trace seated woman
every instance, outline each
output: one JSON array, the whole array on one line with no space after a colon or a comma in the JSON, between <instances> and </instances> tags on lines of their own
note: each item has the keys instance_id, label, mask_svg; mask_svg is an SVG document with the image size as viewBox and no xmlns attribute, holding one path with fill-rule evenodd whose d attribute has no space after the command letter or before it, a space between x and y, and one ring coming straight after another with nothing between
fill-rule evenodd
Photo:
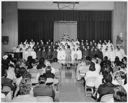
<instances>
[{"instance_id":1,"label":"seated woman","mask_svg":"<svg viewBox=\"0 0 128 103\"><path fill-rule=\"evenodd\" d=\"M53 98L54 100L55 96L55 93L53 87L51 86L46 85L46 78L47 80L46 76L42 75L41 74L38 80L39 80L39 85L33 88L33 93L34 97L41 96L49 96Z\"/></svg>"},{"instance_id":2,"label":"seated woman","mask_svg":"<svg viewBox=\"0 0 128 103\"><path fill-rule=\"evenodd\" d=\"M58 84L59 80L58 82L58 79L55 78L55 73L54 75L51 71L51 69L52 71L51 66L47 66L46 68L46 72L42 75L45 76L47 80L46 79L46 83L50 84L48 83L53 84L51 83L55 84Z\"/></svg>"},{"instance_id":3,"label":"seated woman","mask_svg":"<svg viewBox=\"0 0 128 103\"><path fill-rule=\"evenodd\" d=\"M30 75L24 67L20 67L22 68L19 68L19 70L17 74L16 75L17 79L16 80L16 86L17 86L14 97L15 97L19 94L20 90L20 86L22 81L26 78L31 79L31 73Z\"/></svg>"},{"instance_id":4,"label":"seated woman","mask_svg":"<svg viewBox=\"0 0 128 103\"><path fill-rule=\"evenodd\" d=\"M86 74L84 78L85 78L85 82L87 78L92 77L98 77L99 75L96 70L95 67L95 65L92 61L90 64L89 70Z\"/></svg>"},{"instance_id":5,"label":"seated woman","mask_svg":"<svg viewBox=\"0 0 128 103\"><path fill-rule=\"evenodd\" d=\"M81 80L86 74L89 70L90 64L91 63L87 60L83 59L81 63L79 64L78 64L76 72L76 76L77 80Z\"/></svg>"},{"instance_id":6,"label":"seated woman","mask_svg":"<svg viewBox=\"0 0 128 103\"><path fill-rule=\"evenodd\" d=\"M127 74L123 71L120 70L120 71L115 72L113 75L114 81L113 79L113 84L122 85L122 86L125 85L125 81L127 76L126 77Z\"/></svg>"},{"instance_id":7,"label":"seated woman","mask_svg":"<svg viewBox=\"0 0 128 103\"><path fill-rule=\"evenodd\" d=\"M103 84L100 85L97 91L97 92L99 95L98 101L100 101L101 97L107 94L113 94L114 92L115 85L113 84L112 83L112 78L111 74L106 72L103 77Z\"/></svg>"},{"instance_id":8,"label":"seated woman","mask_svg":"<svg viewBox=\"0 0 128 103\"><path fill-rule=\"evenodd\" d=\"M55 77L59 79L60 79L60 75L61 77L60 73L62 68L62 65L58 62L57 58L54 58L52 64L51 62L51 66L55 69Z\"/></svg>"},{"instance_id":9,"label":"seated woman","mask_svg":"<svg viewBox=\"0 0 128 103\"><path fill-rule=\"evenodd\" d=\"M13 99L12 102L36 102L36 98L33 97L31 93L32 86L31 79L30 75L28 74L24 74L23 78L20 83L19 86L18 96Z\"/></svg>"},{"instance_id":10,"label":"seated woman","mask_svg":"<svg viewBox=\"0 0 128 103\"><path fill-rule=\"evenodd\" d=\"M38 72L41 74L43 74L45 70L46 66L45 64L45 60L42 56L42 58L40 58L39 63L37 66Z\"/></svg>"},{"instance_id":11,"label":"seated woman","mask_svg":"<svg viewBox=\"0 0 128 103\"><path fill-rule=\"evenodd\" d=\"M114 90L114 95L113 95L115 103L116 102L127 102L127 93L125 89L121 86L117 86Z\"/></svg>"}]
</instances>

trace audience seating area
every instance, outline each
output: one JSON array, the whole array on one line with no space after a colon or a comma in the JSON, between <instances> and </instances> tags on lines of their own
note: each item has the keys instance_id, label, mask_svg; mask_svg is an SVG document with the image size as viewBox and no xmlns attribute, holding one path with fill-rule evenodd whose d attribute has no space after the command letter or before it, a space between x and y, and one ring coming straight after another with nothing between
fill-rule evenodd
<instances>
[{"instance_id":1,"label":"audience seating area","mask_svg":"<svg viewBox=\"0 0 128 103\"><path fill-rule=\"evenodd\" d=\"M83 81L82 87L85 91L85 96L88 96L92 98L97 102L127 102L127 57L122 47L118 46L115 49L111 41L97 41L99 42L93 41L84 40L78 41L65 41L65 43L59 42L54 43L51 41L46 42L40 41L40 43L37 43L32 40L30 42L26 41L18 45L15 49L13 47L13 53L7 53L2 57L1 90L1 101L6 102L44 102L55 102L59 99L59 95L57 98L55 93L60 92L60 88L62 77L62 73L61 75L62 70L70 70L72 66L76 74L75 75L76 82ZM20 53L19 56L15 56L14 52ZM67 59L63 59L62 55L66 55L65 58ZM64 51L68 54L63 54L62 51ZM22 57L21 55L22 52Z\"/></svg>"}]
</instances>

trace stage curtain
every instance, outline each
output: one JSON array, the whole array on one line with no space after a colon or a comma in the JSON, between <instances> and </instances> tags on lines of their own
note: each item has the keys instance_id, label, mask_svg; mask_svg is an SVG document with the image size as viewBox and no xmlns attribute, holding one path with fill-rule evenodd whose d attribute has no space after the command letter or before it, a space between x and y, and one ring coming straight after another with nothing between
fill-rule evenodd
<instances>
[{"instance_id":1,"label":"stage curtain","mask_svg":"<svg viewBox=\"0 0 128 103\"><path fill-rule=\"evenodd\" d=\"M33 40L38 41L42 39L43 41L52 40L53 40L54 30L54 22L57 21L77 21L77 35L78 39L89 40L111 40L112 28L112 11L88 11L70 10L18 10L18 24L19 42L24 41L27 39L28 40L35 39Z\"/></svg>"}]
</instances>

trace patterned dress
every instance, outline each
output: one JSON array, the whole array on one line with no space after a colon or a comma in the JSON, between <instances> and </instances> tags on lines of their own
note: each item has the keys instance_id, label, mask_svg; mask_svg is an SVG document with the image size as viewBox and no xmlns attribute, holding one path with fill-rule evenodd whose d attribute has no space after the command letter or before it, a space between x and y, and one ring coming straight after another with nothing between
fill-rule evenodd
<instances>
[{"instance_id":1,"label":"patterned dress","mask_svg":"<svg viewBox=\"0 0 128 103\"><path fill-rule=\"evenodd\" d=\"M71 51L68 47L65 52L66 52L66 59L65 60L66 64L71 63Z\"/></svg>"}]
</instances>

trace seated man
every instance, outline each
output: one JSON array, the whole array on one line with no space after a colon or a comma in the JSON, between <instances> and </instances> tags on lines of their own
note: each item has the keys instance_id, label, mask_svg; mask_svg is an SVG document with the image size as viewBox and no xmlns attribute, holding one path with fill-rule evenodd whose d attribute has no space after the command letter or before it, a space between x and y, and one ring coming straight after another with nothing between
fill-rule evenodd
<instances>
[{"instance_id":1,"label":"seated man","mask_svg":"<svg viewBox=\"0 0 128 103\"><path fill-rule=\"evenodd\" d=\"M33 94L35 97L38 96L49 96L53 98L54 100L55 96L55 93L52 86L48 86L44 83L46 83L46 77L42 75L40 75L39 80L39 85L33 88Z\"/></svg>"}]
</instances>

